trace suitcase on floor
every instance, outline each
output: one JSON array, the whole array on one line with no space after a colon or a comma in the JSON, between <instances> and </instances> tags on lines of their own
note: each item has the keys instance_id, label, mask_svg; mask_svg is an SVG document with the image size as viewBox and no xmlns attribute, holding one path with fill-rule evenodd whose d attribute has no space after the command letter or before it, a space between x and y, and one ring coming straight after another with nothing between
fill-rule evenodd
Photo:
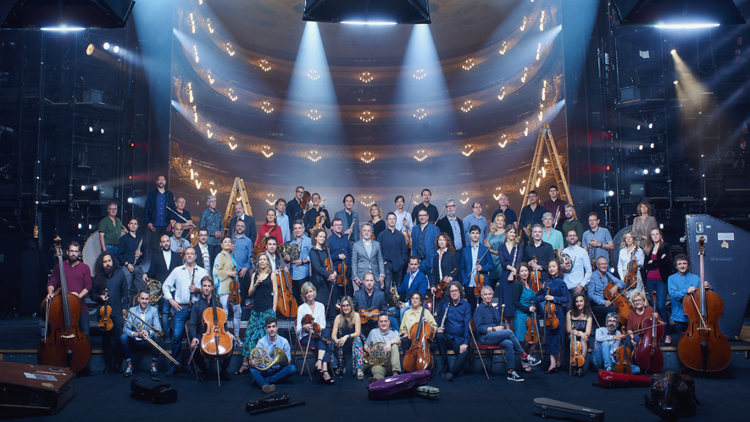
<instances>
[{"instance_id":1,"label":"suitcase on floor","mask_svg":"<svg viewBox=\"0 0 750 422\"><path fill-rule=\"evenodd\" d=\"M536 398L534 401L534 413L545 418L572 419L583 421L599 422L604 420L604 413L603 411L547 398Z\"/></svg>"},{"instance_id":2,"label":"suitcase on floor","mask_svg":"<svg viewBox=\"0 0 750 422\"><path fill-rule=\"evenodd\" d=\"M428 370L422 370L410 373L406 373L384 378L373 383L367 386L368 391L368 397L375 400L382 399L387 399L396 396L415 394L418 387L425 385L432 379L432 373Z\"/></svg>"},{"instance_id":3,"label":"suitcase on floor","mask_svg":"<svg viewBox=\"0 0 750 422\"><path fill-rule=\"evenodd\" d=\"M1 418L32 416L47 414L56 414L71 399L74 394L75 374L68 368L0 361L0 408Z\"/></svg>"},{"instance_id":4,"label":"suitcase on floor","mask_svg":"<svg viewBox=\"0 0 750 422\"><path fill-rule=\"evenodd\" d=\"M646 376L627 374L605 371L598 371L598 377L599 385L604 388L620 388L643 387L649 387L652 382L652 377Z\"/></svg>"},{"instance_id":5,"label":"suitcase on floor","mask_svg":"<svg viewBox=\"0 0 750 422\"><path fill-rule=\"evenodd\" d=\"M137 399L151 402L155 404L165 404L177 402L178 391L171 388L171 385L161 380L151 379L136 378L131 381L131 397Z\"/></svg>"}]
</instances>

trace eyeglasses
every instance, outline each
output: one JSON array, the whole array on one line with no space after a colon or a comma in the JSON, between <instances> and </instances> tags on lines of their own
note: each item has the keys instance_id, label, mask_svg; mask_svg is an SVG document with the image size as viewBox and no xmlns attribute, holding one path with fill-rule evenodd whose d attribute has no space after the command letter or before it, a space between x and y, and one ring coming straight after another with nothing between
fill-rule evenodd
<instances>
[{"instance_id":1,"label":"eyeglasses","mask_svg":"<svg viewBox=\"0 0 750 422\"><path fill-rule=\"evenodd\" d=\"M304 193L304 191L297 190L296 193Z\"/></svg>"}]
</instances>

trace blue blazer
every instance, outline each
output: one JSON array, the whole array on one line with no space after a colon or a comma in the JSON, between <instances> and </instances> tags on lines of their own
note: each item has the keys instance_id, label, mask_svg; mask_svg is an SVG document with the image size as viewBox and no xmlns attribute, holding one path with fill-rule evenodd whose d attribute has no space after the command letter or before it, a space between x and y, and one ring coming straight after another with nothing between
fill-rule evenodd
<instances>
[{"instance_id":1,"label":"blue blazer","mask_svg":"<svg viewBox=\"0 0 750 422\"><path fill-rule=\"evenodd\" d=\"M468 287L473 280L470 277L473 270L477 263L472 258L471 244L466 247L464 249L463 247L461 261L461 275L463 284ZM489 248L483 244L479 244L478 249L477 259L481 258L480 263L482 268L481 272L485 277L485 282L489 281L489 272L494 269L490 253L486 253Z\"/></svg>"},{"instance_id":2,"label":"blue blazer","mask_svg":"<svg viewBox=\"0 0 750 422\"><path fill-rule=\"evenodd\" d=\"M422 261L431 272L433 264L433 259L436 254L435 243L437 237L440 233L440 231L435 225L428 223L425 229L425 257ZM418 249L418 239L421 225L417 224L412 229L412 254L418 256L419 256Z\"/></svg>"},{"instance_id":3,"label":"blue blazer","mask_svg":"<svg viewBox=\"0 0 750 422\"><path fill-rule=\"evenodd\" d=\"M350 241L353 242L360 240L360 221L357 213L352 210L352 214L354 226L352 228L352 233L349 238ZM345 209L341 209L343 210L336 212L334 219L337 218L341 219L343 223L343 228L342 233L349 229L349 225L347 223L347 215Z\"/></svg>"},{"instance_id":4,"label":"blue blazer","mask_svg":"<svg viewBox=\"0 0 750 422\"><path fill-rule=\"evenodd\" d=\"M428 280L426 275L420 270L411 285L407 291L407 285L410 278L410 273L407 272L402 282L397 289L399 296L399 300L402 302L409 303L408 299L411 293L415 291L419 291L424 299L424 297L427 291L428 285Z\"/></svg>"},{"instance_id":5,"label":"blue blazer","mask_svg":"<svg viewBox=\"0 0 750 422\"><path fill-rule=\"evenodd\" d=\"M146 311L144 320L151 325L157 330L161 330L160 320L158 311L156 307L148 305ZM142 323L136 318L130 315L130 319L125 320L123 331L128 337L133 337L133 333L136 331L136 327ZM152 339L156 339L156 334L147 326L143 326L144 329L149 332L149 337ZM140 316L139 306L137 305L129 309L134 314Z\"/></svg>"}]
</instances>

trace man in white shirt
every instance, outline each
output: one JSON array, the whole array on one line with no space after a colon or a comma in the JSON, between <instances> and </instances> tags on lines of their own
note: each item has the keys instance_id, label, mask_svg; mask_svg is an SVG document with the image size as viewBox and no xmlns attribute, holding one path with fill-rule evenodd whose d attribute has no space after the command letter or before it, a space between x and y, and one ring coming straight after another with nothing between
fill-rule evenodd
<instances>
[{"instance_id":1,"label":"man in white shirt","mask_svg":"<svg viewBox=\"0 0 750 422\"><path fill-rule=\"evenodd\" d=\"M405 200L403 196L399 195L395 198L395 202L397 209L394 213L397 217L396 222L396 230L401 231L405 230L411 231L411 229L414 225L411 214L404 209Z\"/></svg>"},{"instance_id":2,"label":"man in white shirt","mask_svg":"<svg viewBox=\"0 0 750 422\"><path fill-rule=\"evenodd\" d=\"M592 276L591 262L585 249L578 245L578 236L575 229L570 229L567 234L566 238L569 246L562 250L561 255L566 254L571 258L571 262L561 264L561 267L565 273L563 279L569 292L570 300L566 308L570 310L574 304L574 295L583 292L585 288Z\"/></svg>"},{"instance_id":3,"label":"man in white shirt","mask_svg":"<svg viewBox=\"0 0 750 422\"><path fill-rule=\"evenodd\" d=\"M275 202L275 206L277 221L277 223L281 229L283 237L283 240L277 239L277 243L281 244L289 242L291 239L291 231L289 222L289 218L286 214L286 199L280 198Z\"/></svg>"}]
</instances>

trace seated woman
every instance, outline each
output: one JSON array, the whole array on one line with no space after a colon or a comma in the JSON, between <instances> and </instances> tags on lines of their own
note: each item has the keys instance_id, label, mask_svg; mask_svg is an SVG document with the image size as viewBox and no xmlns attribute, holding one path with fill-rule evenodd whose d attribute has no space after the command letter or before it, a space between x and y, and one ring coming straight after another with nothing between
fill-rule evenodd
<instances>
[{"instance_id":1,"label":"seated woman","mask_svg":"<svg viewBox=\"0 0 750 422\"><path fill-rule=\"evenodd\" d=\"M309 347L315 347L317 350L317 359L315 365L321 379L324 383L330 385L335 383L330 374L328 369L331 359L331 349L330 330L326 328L325 308L323 304L315 300L317 292L313 284L309 282L305 282L301 288L301 295L306 301L298 307L298 311L296 323L296 330L300 344L303 350ZM303 324L304 316L311 315L314 321L311 323ZM313 324L318 325L320 329L320 333L315 332Z\"/></svg>"},{"instance_id":2,"label":"seated woman","mask_svg":"<svg viewBox=\"0 0 750 422\"><path fill-rule=\"evenodd\" d=\"M403 351L406 352L411 346L411 340L410 335L412 327L419 321L422 314L422 294L418 291L413 291L409 296L411 307L404 313L399 330L401 338L401 343ZM438 327L432 313L425 309L424 318L426 321L432 328L433 333L436 333Z\"/></svg>"},{"instance_id":3,"label":"seated woman","mask_svg":"<svg viewBox=\"0 0 750 422\"><path fill-rule=\"evenodd\" d=\"M345 364L344 353L351 353L352 359L352 368L355 372L358 380L364 380L363 363L363 345L361 337L361 319L358 313L353 311L353 302L352 298L348 296L344 296L340 302L340 314L335 318L331 335L333 342L333 347L332 366L335 372L341 376L345 371Z\"/></svg>"},{"instance_id":4,"label":"seated woman","mask_svg":"<svg viewBox=\"0 0 750 422\"><path fill-rule=\"evenodd\" d=\"M593 315L588 300L583 292L575 295L573 299L574 304L571 310L566 314L566 332L572 336L571 343L574 337L581 346L581 355L585 360L588 349L588 339L591 333L593 320ZM573 374L582 377L585 365L578 366L573 362L570 363L576 369Z\"/></svg>"},{"instance_id":5,"label":"seated woman","mask_svg":"<svg viewBox=\"0 0 750 422\"><path fill-rule=\"evenodd\" d=\"M638 331L641 327L642 322L655 316L659 324L664 324L664 322L649 304L644 294L640 292L633 293L632 299L631 299L633 306L628 316L626 329L633 349L640 341L640 331Z\"/></svg>"}]
</instances>

